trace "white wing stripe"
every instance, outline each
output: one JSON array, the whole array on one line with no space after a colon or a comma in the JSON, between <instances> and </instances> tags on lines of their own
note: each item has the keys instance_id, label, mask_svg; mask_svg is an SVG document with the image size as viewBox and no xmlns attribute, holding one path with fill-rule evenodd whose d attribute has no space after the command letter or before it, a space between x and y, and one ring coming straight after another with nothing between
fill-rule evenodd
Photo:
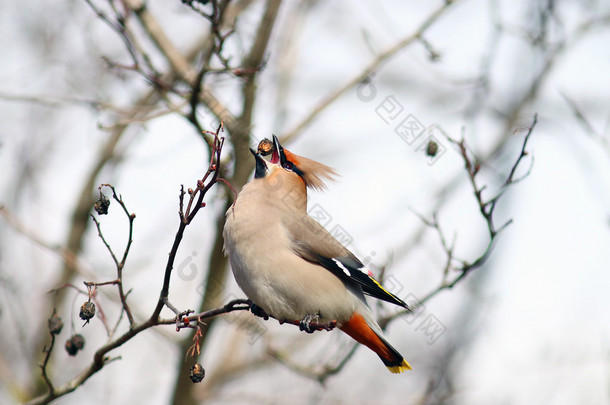
<instances>
[{"instance_id":1,"label":"white wing stripe","mask_svg":"<svg viewBox=\"0 0 610 405\"><path fill-rule=\"evenodd\" d=\"M339 268L342 269L345 274L349 277L351 277L351 272L338 260L334 258L332 259Z\"/></svg>"}]
</instances>

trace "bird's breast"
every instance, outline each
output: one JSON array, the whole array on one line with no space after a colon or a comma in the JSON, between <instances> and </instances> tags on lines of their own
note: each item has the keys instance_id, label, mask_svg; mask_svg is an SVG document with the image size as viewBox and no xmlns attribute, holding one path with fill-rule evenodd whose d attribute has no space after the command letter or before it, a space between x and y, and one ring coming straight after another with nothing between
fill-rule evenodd
<instances>
[{"instance_id":1,"label":"bird's breast","mask_svg":"<svg viewBox=\"0 0 610 405\"><path fill-rule=\"evenodd\" d=\"M228 210L224 233L225 241L225 251L229 256L233 273L238 284L250 299L274 317L281 320L299 320L309 314L321 314L323 319L342 321L348 319L353 312L356 298L345 287L340 279L319 265L306 261L295 253L291 247L292 242L282 224L281 215L287 214L264 205L257 207L258 201L249 201L240 195L235 206Z\"/></svg>"}]
</instances>

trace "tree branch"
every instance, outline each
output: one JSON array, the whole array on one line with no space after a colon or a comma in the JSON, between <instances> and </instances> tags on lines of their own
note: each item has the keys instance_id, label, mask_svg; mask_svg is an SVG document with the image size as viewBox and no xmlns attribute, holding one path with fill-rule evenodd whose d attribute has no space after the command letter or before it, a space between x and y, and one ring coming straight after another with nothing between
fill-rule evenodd
<instances>
[{"instance_id":1,"label":"tree branch","mask_svg":"<svg viewBox=\"0 0 610 405\"><path fill-rule=\"evenodd\" d=\"M447 264L443 272L443 277L440 285L425 295L416 305L420 307L443 290L451 289L464 279L469 273L485 264L491 253L497 237L513 220L509 220L499 227L495 226L494 209L497 203L509 188L529 175L532 167L522 176L515 180L515 174L524 157L529 155L525 149L537 122L536 114L524 138L519 155L511 167L506 179L494 197L487 201L483 199L482 194L485 186L481 187L477 185L476 177L480 169L477 159L471 156L464 140L458 141L448 138L457 148L463 160L477 205L487 227L489 240L481 254L472 262L456 259L453 250L453 243L450 247L445 241L445 238L438 223L437 214L433 214L433 220L429 221L421 217L426 226L434 229L439 235L443 249L447 257ZM411 311L403 310L381 319L379 323L384 328L393 320L404 315L408 315ZM450 278L451 274L458 272L457 276ZM415 310L416 306L410 309Z\"/></svg>"},{"instance_id":2,"label":"tree branch","mask_svg":"<svg viewBox=\"0 0 610 405\"><path fill-rule=\"evenodd\" d=\"M169 282L174 259L185 229L197 213L204 205L202 201L206 194L218 181L220 155L222 151L223 141L219 134L222 128L222 124L215 133L214 144L214 152L211 157L208 169L202 180L198 181L197 191L192 194L191 199L197 198L197 203L193 206L191 211L180 217L179 229L166 268L165 277L158 304L150 318L144 322L138 324L134 323L123 294L121 301L125 312L130 318L130 328L116 339L109 342L96 351L92 362L84 371L71 381L59 387L54 387L46 373L46 367L50 353L50 349L46 354L42 369L42 374L48 388L47 393L31 400L28 404L46 404L73 391L110 362L117 359L105 356L111 351L121 346L145 330L156 325L170 323L166 320L161 320L158 315L166 303L169 292ZM99 223L95 219L100 235L106 246L113 256L118 269L123 267L131 244L132 232L132 222L135 216L128 211L122 200L111 186L107 185L113 189L113 196L121 205L124 211L130 219L129 240L122 261L118 262L112 250L104 238L99 227ZM236 310L242 310L250 307L241 305L246 300L235 300L221 308L198 315L197 320L212 317ZM120 276L118 281L101 283L98 285L115 284L121 285ZM182 319L176 318L171 323L177 323Z\"/></svg>"},{"instance_id":3,"label":"tree branch","mask_svg":"<svg viewBox=\"0 0 610 405\"><path fill-rule=\"evenodd\" d=\"M175 258L185 230L199 210L203 206L203 199L208 191L217 183L219 177L220 165L220 157L225 139L218 136L223 127L221 122L215 134L213 147L208 168L202 179L197 181L197 187L191 195L191 199L188 207L185 213L180 215L180 223L168 259L166 266L163 284L157 305L150 318L152 322L157 322L161 311L163 307L167 302L169 293L169 286ZM191 203L197 196L197 203L193 206L191 211ZM183 208L181 203L179 212L183 213ZM182 202L183 190L179 196Z\"/></svg>"},{"instance_id":4,"label":"tree branch","mask_svg":"<svg viewBox=\"0 0 610 405\"><path fill-rule=\"evenodd\" d=\"M285 133L282 137L283 142L289 141L300 133L315 120L318 115L345 93L363 81L384 63L404 48L421 39L424 32L442 16L456 1L446 1L428 16L413 33L405 37L392 46L376 56L363 70L347 82L328 95L322 100L293 128Z\"/></svg>"}]
</instances>

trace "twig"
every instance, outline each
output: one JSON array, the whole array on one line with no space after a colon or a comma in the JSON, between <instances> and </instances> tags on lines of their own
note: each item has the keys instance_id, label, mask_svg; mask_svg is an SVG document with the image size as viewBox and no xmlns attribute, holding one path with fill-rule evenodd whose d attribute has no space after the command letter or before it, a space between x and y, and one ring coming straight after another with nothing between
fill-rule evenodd
<instances>
[{"instance_id":1,"label":"twig","mask_svg":"<svg viewBox=\"0 0 610 405\"><path fill-rule=\"evenodd\" d=\"M54 388L44 394L27 402L28 405L43 404L47 404L53 400L70 393L76 389L92 376L106 365L115 360L120 359L120 357L109 358L106 354L122 345L140 333L156 325L169 324L174 324L176 319L160 319L154 320L151 318L144 322L137 324L116 339L109 342L97 350L94 356L93 361L82 373L72 380L59 387L54 387L46 376L46 367L52 346L46 351L46 355L41 367L44 365L43 372L43 377L49 388ZM192 321L198 322L204 319L239 310L248 310L250 307L249 300L243 299L236 299L222 307L199 314L191 315L187 318Z\"/></svg>"},{"instance_id":2,"label":"twig","mask_svg":"<svg viewBox=\"0 0 610 405\"><path fill-rule=\"evenodd\" d=\"M436 230L440 237L442 247L447 257L447 262L440 285L424 296L416 305L422 305L444 290L451 289L466 277L469 273L485 264L489 257L499 233L512 223L512 218L497 228L494 222L494 209L497 203L505 193L510 186L515 184L527 177L531 173L532 165L522 177L515 178L516 171L521 164L524 157L528 155L526 150L527 144L537 122L536 114L524 138L520 153L510 169L506 179L492 199L485 201L482 196L485 186L478 187L476 177L480 170L480 166L471 155L464 140L456 141L448 137L448 140L456 146L464 162L477 204L487 226L489 240L481 255L471 263L464 260L458 260L459 266L454 268L452 263L456 261L453 250L453 245L447 245L435 214L432 221L427 220L422 216L420 216L425 225ZM408 311L400 311L390 316L382 318L379 323L383 328L393 320L409 313ZM449 280L450 270L457 271L458 275Z\"/></svg>"},{"instance_id":3,"label":"twig","mask_svg":"<svg viewBox=\"0 0 610 405\"><path fill-rule=\"evenodd\" d=\"M202 206L202 200L206 193L218 181L219 163L224 139L218 136L222 128L222 124L217 130L214 143L214 153L211 158L209 167L204 178L208 180L198 192L200 194L196 204L192 207L192 211L185 217L188 221L183 221L181 216L179 231L172 249L173 255L168 261L164 282L159 302L152 316L144 322L130 324L130 329L116 339L109 342L97 350L92 363L77 377L60 387L56 387L45 394L32 400L27 404L44 404L73 391L81 385L94 374L100 370L107 364L118 358L110 358L105 355L120 346L148 328L161 324L176 322L176 317L169 322L159 319L159 314L166 301L169 290L169 279L175 255L185 228L190 222ZM247 300L236 300L220 308L197 315L193 320L200 320L236 310L248 309L249 305L239 306ZM133 217L122 203L122 199L113 190L113 194L122 206L126 214L131 218ZM121 285L120 279L113 281L98 284L102 285L116 284ZM122 300L124 312L130 315L127 311L126 302ZM131 242L128 242L126 249L127 253ZM127 254L124 254L122 262L126 259Z\"/></svg>"},{"instance_id":4,"label":"twig","mask_svg":"<svg viewBox=\"0 0 610 405\"><path fill-rule=\"evenodd\" d=\"M222 121L215 134L213 146L208 169L202 179L197 181L197 188L192 193L185 213L182 207L184 192L183 187L181 187L180 197L180 224L171 249L166 266L163 284L157 305L152 314L150 319L154 322L156 322L162 309L168 300L169 290L169 286L174 263L178 248L182 240L185 229L191 222L199 210L204 206L203 199L207 193L217 182L219 178L220 164L220 157L225 139L218 135L223 128ZM196 197L198 199L194 205L192 204Z\"/></svg>"},{"instance_id":5,"label":"twig","mask_svg":"<svg viewBox=\"0 0 610 405\"><path fill-rule=\"evenodd\" d=\"M397 53L406 47L417 41L421 41L423 33L443 15L451 5L457 1L445 1L442 5L430 14L413 33L405 37L378 55L357 75L328 95L313 108L306 117L301 120L295 127L285 133L282 137L283 142L287 141L293 138L297 135L313 122L315 118L331 104L348 91L360 83L368 77L385 62Z\"/></svg>"},{"instance_id":6,"label":"twig","mask_svg":"<svg viewBox=\"0 0 610 405\"><path fill-rule=\"evenodd\" d=\"M559 92L564 99L572 111L577 121L583 128L586 133L594 139L597 140L604 149L606 153L610 156L610 144L609 140L604 137L603 134L595 130L592 125L589 121L585 116L583 112L578 106L574 100L567 96L564 92Z\"/></svg>"},{"instance_id":7,"label":"twig","mask_svg":"<svg viewBox=\"0 0 610 405\"><path fill-rule=\"evenodd\" d=\"M72 392L105 366L111 362L120 358L120 357L111 358L106 356L107 353L119 347L141 332L155 325L150 320L136 325L118 338L110 342L98 349L94 355L92 363L75 378L61 386L40 396L33 399L26 404L30 405L41 404L46 404L60 397Z\"/></svg>"},{"instance_id":8,"label":"twig","mask_svg":"<svg viewBox=\"0 0 610 405\"><path fill-rule=\"evenodd\" d=\"M361 345L353 342L348 352L342 356L340 361L334 366L327 365L323 366L321 370L317 370L311 367L306 367L294 362L286 355L268 345L266 349L267 353L280 363L292 371L300 375L318 382L319 384L324 385L327 379L332 376L338 374L353 357L354 354Z\"/></svg>"},{"instance_id":9,"label":"twig","mask_svg":"<svg viewBox=\"0 0 610 405\"><path fill-rule=\"evenodd\" d=\"M119 264L118 260L112 249L110 245L106 240L101 230L101 226L99 222L95 217L93 214L90 214L91 219L92 219L96 226L98 232L98 236L102 241L110 254L117 268L118 268ZM116 280L111 282L99 283L98 285L116 284Z\"/></svg>"},{"instance_id":10,"label":"twig","mask_svg":"<svg viewBox=\"0 0 610 405\"><path fill-rule=\"evenodd\" d=\"M134 319L126 299L123 287L123 271L133 240L133 223L136 217L134 213L130 213L123 201L121 196L117 195L115 188L109 184L103 184L97 188L101 194L102 187L109 187L112 191L113 199L119 203L127 217L129 222L128 240L121 259L120 262L117 258L111 247L105 238L101 230L101 226L99 222L93 214L90 215L95 224L98 231L98 235L103 242L110 254L115 264L117 273L117 279L115 280L101 283L91 283L91 285L101 286L110 284L117 285L118 290L121 303L129 322L131 328L134 324Z\"/></svg>"},{"instance_id":11,"label":"twig","mask_svg":"<svg viewBox=\"0 0 610 405\"><path fill-rule=\"evenodd\" d=\"M490 236L492 239L502 230L511 223L511 219L498 228L494 225L493 214L497 203L510 185L517 183L529 175L533 166L533 160L527 172L522 177L515 179L514 175L521 161L527 154L526 149L527 143L537 122L537 114L535 114L531 125L529 128L522 145L521 152L511 169L506 179L495 196L486 201L483 199L482 194L487 186L478 187L476 177L480 169L480 164L473 158L472 158L464 140L457 141L448 136L447 139L457 147L464 162L468 177L470 182L481 213L485 219Z\"/></svg>"},{"instance_id":12,"label":"twig","mask_svg":"<svg viewBox=\"0 0 610 405\"><path fill-rule=\"evenodd\" d=\"M124 17L120 15L113 5L112 8L116 15L116 20L114 20L96 6L95 6L91 0L84 0L89 6L103 22L107 24L110 28L116 32L124 43L129 54L133 61L135 70L139 69L138 57L131 39L126 29L124 22L125 22ZM113 2L108 2L112 5Z\"/></svg>"},{"instance_id":13,"label":"twig","mask_svg":"<svg viewBox=\"0 0 610 405\"><path fill-rule=\"evenodd\" d=\"M455 244L457 237L455 233L451 245L447 244L446 238L438 220L438 212L435 211L432 215L432 220L428 220L421 214L410 208L413 213L418 216L423 223L428 227L434 229L438 235L443 249L445 252L447 257L445 266L443 270L443 277L446 277L452 267L455 258L454 253ZM464 263L463 261L460 262Z\"/></svg>"},{"instance_id":14,"label":"twig","mask_svg":"<svg viewBox=\"0 0 610 405\"><path fill-rule=\"evenodd\" d=\"M100 110L109 110L115 113L119 113L121 111L118 107L104 101L68 96L57 96L35 95L31 95L3 92L5 91L0 91L0 99L10 101L14 101L32 104L36 104L47 107L56 108L64 107L68 105L85 106L97 111Z\"/></svg>"},{"instance_id":15,"label":"twig","mask_svg":"<svg viewBox=\"0 0 610 405\"><path fill-rule=\"evenodd\" d=\"M52 396L55 392L55 388L50 379L47 373L47 367L50 357L52 351L54 347L56 335L52 333L50 333L51 338L51 342L49 346L44 348L43 351L45 354L43 361L40 365L42 378L47 386L48 391Z\"/></svg>"},{"instance_id":16,"label":"twig","mask_svg":"<svg viewBox=\"0 0 610 405\"><path fill-rule=\"evenodd\" d=\"M233 28L229 29L227 33L223 35L220 31L222 23L225 17L225 12L229 4L229 0L223 0L220 6L216 0L212 0L212 14L207 14L194 4L198 2L186 0L184 2L210 22L210 33L211 39L207 48L203 53L201 67L198 72L192 85L191 93L189 100L190 110L186 117L203 137L208 145L210 153L212 146L212 140L206 137L197 115L197 108L201 101L201 96L203 89L203 80L206 74L211 72L222 73L230 73L231 71L228 65L228 60L222 56L225 40L234 32ZM225 67L222 69L210 69L211 57L216 54L218 58Z\"/></svg>"},{"instance_id":17,"label":"twig","mask_svg":"<svg viewBox=\"0 0 610 405\"><path fill-rule=\"evenodd\" d=\"M250 310L250 301L246 299L236 299L231 301L222 307L186 316L180 318L179 328L188 327L191 322L197 322L223 314L235 311L246 310ZM173 318L165 319L159 319L158 324L176 324L176 317Z\"/></svg>"},{"instance_id":18,"label":"twig","mask_svg":"<svg viewBox=\"0 0 610 405\"><path fill-rule=\"evenodd\" d=\"M79 265L76 254L70 250L56 244L51 243L45 240L32 230L27 228L20 220L18 220L6 206L0 204L0 214L9 225L14 230L39 246L58 255L67 263L79 272L84 274L83 270Z\"/></svg>"},{"instance_id":19,"label":"twig","mask_svg":"<svg viewBox=\"0 0 610 405\"><path fill-rule=\"evenodd\" d=\"M297 326L299 326L300 330L304 331L305 329L308 333L312 333L315 331L331 331L337 327L337 323L334 319L330 321L325 323L313 322L309 322L307 330L302 327L301 321L280 321L280 323L285 323Z\"/></svg>"},{"instance_id":20,"label":"twig","mask_svg":"<svg viewBox=\"0 0 610 405\"><path fill-rule=\"evenodd\" d=\"M192 87L194 87L197 80L197 74L186 57L184 57L171 41L165 33L157 19L150 12L142 0L125 0L125 3L133 10L142 26L152 40L171 65L174 71ZM200 96L201 100L220 121L224 121L228 128L232 128L237 121L226 106L211 93L208 89L203 89Z\"/></svg>"},{"instance_id":21,"label":"twig","mask_svg":"<svg viewBox=\"0 0 610 405\"><path fill-rule=\"evenodd\" d=\"M109 331L108 336L110 338L112 338L115 334L122 320L124 315L126 312L124 306L121 306L121 311L118 318L117 319L113 328ZM96 303L98 306L100 310L100 316L103 316L103 311L101 306L100 306ZM125 299L126 299L132 290L130 290L125 294Z\"/></svg>"},{"instance_id":22,"label":"twig","mask_svg":"<svg viewBox=\"0 0 610 405\"><path fill-rule=\"evenodd\" d=\"M180 224L168 263L159 302L152 315L147 321L138 324L134 322L126 302L126 295L122 291L122 270L126 261L132 241L133 221L135 215L129 213L121 197L117 195L115 189L109 185L103 185L111 188L113 192L113 198L120 204L130 221L129 239L120 263L102 234L99 222L94 218L100 237L111 254L117 267L118 276L117 280L98 283L88 283L87 286L116 285L120 286L121 301L124 311L130 319L130 329L119 337L103 346L95 353L93 361L87 369L74 379L60 387L55 388L29 402L31 404L47 403L57 398L72 392L107 364L117 358L106 357L107 353L117 348L134 337L141 332L153 326L165 323L160 320L158 315L167 301L167 296L169 292L169 280L175 256L185 228L193 219L199 210L204 206L203 199L207 192L219 181L220 159L224 139L218 136L223 127L222 122L215 133L213 153L210 158L209 167L202 180L198 180L198 190L192 194L192 200L197 197L196 204L190 204L186 213L180 217ZM236 310L249 309L237 305L239 301L228 306L199 315L201 319ZM65 284L80 291L84 292L70 284ZM177 321L173 318L172 323Z\"/></svg>"}]
</instances>

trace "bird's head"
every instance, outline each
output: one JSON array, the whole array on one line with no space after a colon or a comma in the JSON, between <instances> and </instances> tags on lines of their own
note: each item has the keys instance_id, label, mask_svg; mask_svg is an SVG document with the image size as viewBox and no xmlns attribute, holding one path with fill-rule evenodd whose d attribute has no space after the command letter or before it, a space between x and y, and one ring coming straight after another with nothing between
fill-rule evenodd
<instances>
[{"instance_id":1,"label":"bird's head","mask_svg":"<svg viewBox=\"0 0 610 405\"><path fill-rule=\"evenodd\" d=\"M249 149L255 158L256 162L255 179L262 179L277 182L286 186L292 186L300 188L305 192L306 187L320 190L326 187L323 179L333 179L338 174L330 167L310 159L296 155L282 147L277 137L274 134L273 141L265 139L259 143L258 150Z\"/></svg>"}]
</instances>

